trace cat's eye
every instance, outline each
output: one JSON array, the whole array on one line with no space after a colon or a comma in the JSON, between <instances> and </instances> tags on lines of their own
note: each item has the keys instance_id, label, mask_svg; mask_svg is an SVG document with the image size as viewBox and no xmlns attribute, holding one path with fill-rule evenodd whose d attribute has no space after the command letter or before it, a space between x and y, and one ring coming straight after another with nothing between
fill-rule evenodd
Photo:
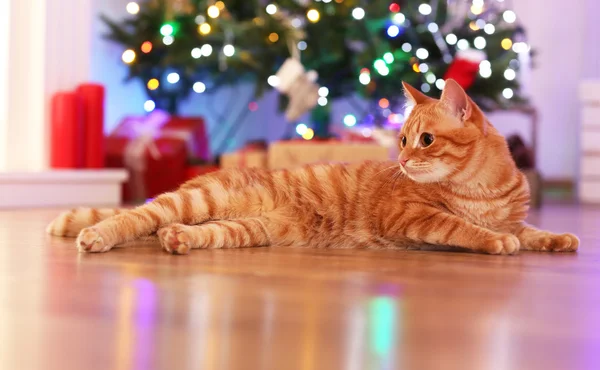
<instances>
[{"instance_id":1,"label":"cat's eye","mask_svg":"<svg viewBox=\"0 0 600 370\"><path fill-rule=\"evenodd\" d=\"M421 144L423 147L427 147L431 145L434 141L435 139L434 135L433 135L429 133L423 133L421 136L420 140Z\"/></svg>"},{"instance_id":2,"label":"cat's eye","mask_svg":"<svg viewBox=\"0 0 600 370\"><path fill-rule=\"evenodd\" d=\"M405 147L407 143L407 139L406 136L402 136L401 141L401 147L403 148Z\"/></svg>"}]
</instances>

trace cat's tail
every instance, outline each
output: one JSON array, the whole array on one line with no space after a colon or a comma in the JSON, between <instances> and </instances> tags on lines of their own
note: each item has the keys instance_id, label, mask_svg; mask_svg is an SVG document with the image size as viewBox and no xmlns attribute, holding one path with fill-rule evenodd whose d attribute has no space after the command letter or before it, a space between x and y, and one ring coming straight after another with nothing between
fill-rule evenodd
<instances>
[{"instance_id":1,"label":"cat's tail","mask_svg":"<svg viewBox=\"0 0 600 370\"><path fill-rule=\"evenodd\" d=\"M84 208L78 208L65 212L64 212L57 217L47 226L46 231L47 233L55 236L72 237L76 237L82 229L92 226L101 221L124 211L120 209L106 209Z\"/></svg>"}]
</instances>

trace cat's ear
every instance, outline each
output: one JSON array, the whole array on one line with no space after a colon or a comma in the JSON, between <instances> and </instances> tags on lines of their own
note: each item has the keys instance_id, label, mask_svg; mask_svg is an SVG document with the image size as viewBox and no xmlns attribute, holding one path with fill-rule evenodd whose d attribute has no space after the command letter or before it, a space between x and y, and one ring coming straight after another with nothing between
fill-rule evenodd
<instances>
[{"instance_id":1,"label":"cat's ear","mask_svg":"<svg viewBox=\"0 0 600 370\"><path fill-rule=\"evenodd\" d=\"M425 95L406 82L402 81L402 84L404 88L404 94L407 100L408 105L417 105L431 100L431 98Z\"/></svg>"},{"instance_id":2,"label":"cat's ear","mask_svg":"<svg viewBox=\"0 0 600 370\"><path fill-rule=\"evenodd\" d=\"M457 118L462 122L464 122L470 118L472 113L473 107L466 93L460 85L454 79L447 79L440 99L440 103L445 110L451 115Z\"/></svg>"}]
</instances>

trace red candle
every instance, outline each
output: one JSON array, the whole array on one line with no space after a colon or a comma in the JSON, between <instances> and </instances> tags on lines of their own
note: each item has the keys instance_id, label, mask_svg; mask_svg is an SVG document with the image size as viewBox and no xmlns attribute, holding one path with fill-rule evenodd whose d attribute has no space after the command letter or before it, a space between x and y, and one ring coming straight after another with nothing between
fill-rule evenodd
<instances>
[{"instance_id":1,"label":"red candle","mask_svg":"<svg viewBox=\"0 0 600 370\"><path fill-rule=\"evenodd\" d=\"M81 102L77 94L73 92L59 92L53 96L51 104L51 168L74 168L81 167L83 163L82 150L82 146L83 142L82 137L83 132L81 123Z\"/></svg>"},{"instance_id":2,"label":"red candle","mask_svg":"<svg viewBox=\"0 0 600 370\"><path fill-rule=\"evenodd\" d=\"M104 103L105 89L101 84L83 84L78 87L77 92L82 99L83 111L84 141L84 167L89 168L103 168L105 155L104 140Z\"/></svg>"}]
</instances>

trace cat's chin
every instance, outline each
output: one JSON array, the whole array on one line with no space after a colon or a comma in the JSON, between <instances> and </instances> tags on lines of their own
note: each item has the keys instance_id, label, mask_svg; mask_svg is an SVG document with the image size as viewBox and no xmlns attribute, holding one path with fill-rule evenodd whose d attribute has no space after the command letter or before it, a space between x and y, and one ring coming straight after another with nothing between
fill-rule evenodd
<instances>
[{"instance_id":1,"label":"cat's chin","mask_svg":"<svg viewBox=\"0 0 600 370\"><path fill-rule=\"evenodd\" d=\"M412 180L419 183L430 183L442 181L447 175L444 171L424 171L414 170L408 169L410 170L403 169L404 174Z\"/></svg>"}]
</instances>

